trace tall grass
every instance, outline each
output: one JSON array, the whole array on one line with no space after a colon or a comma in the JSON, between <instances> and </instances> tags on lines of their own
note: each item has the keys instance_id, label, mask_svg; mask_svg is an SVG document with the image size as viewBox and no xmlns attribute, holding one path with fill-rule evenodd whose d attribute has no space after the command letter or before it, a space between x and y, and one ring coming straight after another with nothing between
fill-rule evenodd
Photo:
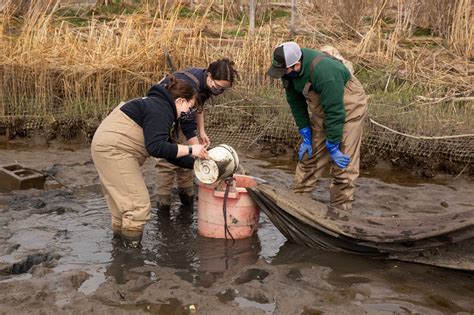
<instances>
[{"instance_id":1,"label":"tall grass","mask_svg":"<svg viewBox=\"0 0 474 315\"><path fill-rule=\"evenodd\" d=\"M330 43L340 49L342 53L355 61L358 74L382 83L366 82L373 100L378 103L390 102L390 106L385 108L385 114L393 112L392 119L404 119L393 103L416 104L416 97L422 94L432 98L448 95L468 96L472 94L472 78L469 73L472 55L472 9L469 0L456 0L452 6L447 1L436 0L431 8L428 0L366 0L352 0L350 6L346 0L321 1L316 0L308 7L300 7L299 27L301 36L291 37L288 32L287 18L260 24L254 37L239 36L239 30L247 28L247 22L239 16L235 21L229 11L238 9L226 2L210 1L188 8L183 18L183 2L149 0L125 14L104 14L99 8L79 13L79 17L87 20L79 26L57 15L58 2L44 0L41 4L30 7L22 17L17 17L12 10L3 10L0 23L0 74L2 78L0 85L0 116L74 117L81 119L100 118L121 100L142 96L151 85L171 70L166 64L165 51L169 51L175 67L198 66L206 67L210 61L226 56L234 60L241 75L235 97L250 99L263 91L275 91L275 85L280 88L279 83L269 80L265 73L271 62L272 51L278 42L295 38L302 46L315 47ZM434 105L455 109L437 111L419 104L416 110L430 117L429 122L436 115L448 115L463 128L472 128L472 104L441 102ZM415 30L428 27L437 37L431 37L420 43ZM418 130L421 125L411 119L403 126ZM435 10L436 5L451 8L448 12ZM443 22L435 27L433 18L436 14ZM372 112L378 114L379 107L373 107ZM278 97L284 99L280 91Z\"/></svg>"},{"instance_id":2,"label":"tall grass","mask_svg":"<svg viewBox=\"0 0 474 315\"><path fill-rule=\"evenodd\" d=\"M472 1L468 0L455 0L456 4L454 9L452 22L448 36L449 42L449 46L453 48L455 52L468 58L474 58L474 28L473 17L474 13Z\"/></svg>"}]
</instances>

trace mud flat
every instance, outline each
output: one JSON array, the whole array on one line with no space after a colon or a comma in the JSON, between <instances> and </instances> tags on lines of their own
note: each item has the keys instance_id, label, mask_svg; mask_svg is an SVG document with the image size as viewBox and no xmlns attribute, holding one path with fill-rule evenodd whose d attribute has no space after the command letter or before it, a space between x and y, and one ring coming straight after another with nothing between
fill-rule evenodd
<instances>
[{"instance_id":1,"label":"mud flat","mask_svg":"<svg viewBox=\"0 0 474 315\"><path fill-rule=\"evenodd\" d=\"M474 274L395 260L383 260L316 250L289 243L264 214L261 218L258 234L251 238L235 242L203 238L197 234L196 213L180 207L176 199L171 217L160 216L153 209L152 220L147 224L143 250L137 251L124 250L112 242L107 209L101 194L96 171L91 161L88 148L59 144L47 147L16 146L0 149L0 165L15 162L50 173L72 190L65 189L53 181L46 181L47 190L30 190L0 193L0 313L33 314L47 313L182 314L426 314L468 314L474 312ZM454 207L474 207L474 183L468 178L440 178L428 182L386 172L382 174L365 174L357 183L356 210L376 217L395 216L399 213L414 213L427 208L442 212ZM271 160L256 160L242 156L242 163L248 174L260 177L279 187L290 187L294 163ZM153 161L149 159L143 169L150 192L153 196L155 175ZM319 201L327 202L329 181L325 178L312 196Z\"/></svg>"}]
</instances>

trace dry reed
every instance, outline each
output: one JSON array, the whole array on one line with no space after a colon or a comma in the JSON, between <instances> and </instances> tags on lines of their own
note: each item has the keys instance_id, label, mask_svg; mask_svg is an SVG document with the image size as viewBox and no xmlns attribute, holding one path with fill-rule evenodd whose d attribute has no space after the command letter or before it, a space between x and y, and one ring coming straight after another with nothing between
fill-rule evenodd
<instances>
[{"instance_id":1,"label":"dry reed","mask_svg":"<svg viewBox=\"0 0 474 315\"><path fill-rule=\"evenodd\" d=\"M399 0L392 2L385 0L355 0L351 2L357 13L351 20L346 1L339 0L328 3L316 0L310 4L299 7L298 36L291 39L284 20L261 24L253 37L223 34L227 30L238 30L247 27L241 22L234 22L228 19L235 7L216 6L221 2L213 1L192 8L197 13L185 19L180 16L182 6L171 1L150 1L133 14L105 18L92 16L84 27L73 25L55 16L57 1L48 2L48 11L42 6L32 6L21 22L5 9L1 17L0 61L2 117L20 116L100 118L121 100L142 96L148 87L170 71L165 61L164 48L169 51L176 68L191 66L203 66L220 57L227 56L235 61L241 74L240 89L235 92L248 99L264 90L273 89L274 83L265 75L274 45L284 40L295 39L303 46L316 47L331 43L361 69L381 72L385 81L381 90L387 92L395 81L404 83L394 89L393 94L401 93L406 84L424 89L413 89L427 97L470 97L472 93L472 7L468 0L457 0L449 12L422 11L429 6L430 1ZM451 133L448 129L457 124L458 129L472 128L472 102L459 106L451 101L437 104L436 108L424 106L425 102L412 95L408 101L420 115L399 115L400 110L393 106L391 118L405 129L427 128L437 122L444 132ZM421 26L435 30L440 37L422 37L423 41L413 33ZM372 105L371 112L376 116L387 112L387 107ZM435 27L432 20L435 12L443 22ZM213 17L220 9L221 17L217 20ZM452 7L440 0L436 4ZM283 104L283 97L280 92L277 96Z\"/></svg>"}]
</instances>

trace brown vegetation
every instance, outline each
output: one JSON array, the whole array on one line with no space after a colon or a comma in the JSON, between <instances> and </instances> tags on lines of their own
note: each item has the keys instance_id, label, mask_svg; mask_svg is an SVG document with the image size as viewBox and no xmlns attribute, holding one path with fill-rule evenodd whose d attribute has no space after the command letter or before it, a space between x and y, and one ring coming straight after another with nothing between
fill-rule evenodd
<instances>
[{"instance_id":1,"label":"brown vegetation","mask_svg":"<svg viewBox=\"0 0 474 315\"><path fill-rule=\"evenodd\" d=\"M165 57L167 50L176 68L191 66L205 66L211 61L226 55L235 61L242 77L232 96L253 104L286 104L278 84L269 80L265 73L270 62L273 48L281 41L292 39L307 47L335 46L347 58L354 62L356 74L365 85L370 97L370 114L376 121L404 133L429 136L467 134L467 145L472 147L474 50L473 43L474 26L472 4L467 0L396 0L364 0L299 1L296 13L296 36L291 36L288 28L290 9L277 1L259 1L255 35L248 35L248 1L141 1L110 1L87 8L67 9L59 2L45 0L18 11L7 5L2 11L0 25L1 119L9 124L19 117L53 122L64 121L98 121L119 101L143 95L147 88L170 70Z\"/></svg>"}]
</instances>

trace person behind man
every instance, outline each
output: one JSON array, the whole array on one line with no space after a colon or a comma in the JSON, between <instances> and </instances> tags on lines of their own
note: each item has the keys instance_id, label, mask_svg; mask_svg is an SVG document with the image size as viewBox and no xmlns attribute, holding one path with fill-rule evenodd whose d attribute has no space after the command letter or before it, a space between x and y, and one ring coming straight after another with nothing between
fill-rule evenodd
<instances>
[{"instance_id":1,"label":"person behind man","mask_svg":"<svg viewBox=\"0 0 474 315\"><path fill-rule=\"evenodd\" d=\"M237 72L234 67L234 63L226 58L222 58L209 64L207 69L194 67L174 72L172 75L178 79L182 79L194 87L197 92L197 102L203 105L212 96L216 96L221 94L227 89L231 88L237 76ZM176 166L163 159L157 159L156 165L157 173L156 181L157 189L157 204L158 210L164 213L170 213L171 196L174 180L176 175L178 189L178 193L181 203L189 208L192 208L194 197L194 175L192 170L184 169ZM211 143L205 131L204 116L203 110L199 110L193 115L193 119L181 124L182 131L179 132L179 139L180 143L196 144L200 143L208 147ZM168 83L168 76L157 84L163 85ZM196 135L196 125L198 133Z\"/></svg>"},{"instance_id":2,"label":"person behind man","mask_svg":"<svg viewBox=\"0 0 474 315\"><path fill-rule=\"evenodd\" d=\"M91 145L91 152L93 161L98 172L104 195L111 215L114 238L122 241L124 246L134 248L141 247L141 241L144 227L150 216L151 203L147 188L140 167L149 156L164 158L175 165L191 169L194 163L194 157L207 158L207 151L203 145L197 144L188 146L171 143L171 134L177 129L180 123L191 118L193 111L197 110L195 89L186 82L170 77L166 85L156 85L148 92L146 97L131 100L116 107L101 123L95 133Z\"/></svg>"},{"instance_id":3,"label":"person behind man","mask_svg":"<svg viewBox=\"0 0 474 315\"><path fill-rule=\"evenodd\" d=\"M354 182L359 174L360 149L364 122L367 112L367 98L362 85L340 61L329 55L317 50L302 48L296 42L285 42L274 49L272 65L269 69L267 74L274 79L281 79L285 88L287 100L290 106L296 123L303 140L298 151L298 162L294 179L293 192L310 197L317 182L322 175L325 168L332 161L330 173L333 178L330 189L330 205L339 209L350 211L352 207L354 188Z\"/></svg>"}]
</instances>

